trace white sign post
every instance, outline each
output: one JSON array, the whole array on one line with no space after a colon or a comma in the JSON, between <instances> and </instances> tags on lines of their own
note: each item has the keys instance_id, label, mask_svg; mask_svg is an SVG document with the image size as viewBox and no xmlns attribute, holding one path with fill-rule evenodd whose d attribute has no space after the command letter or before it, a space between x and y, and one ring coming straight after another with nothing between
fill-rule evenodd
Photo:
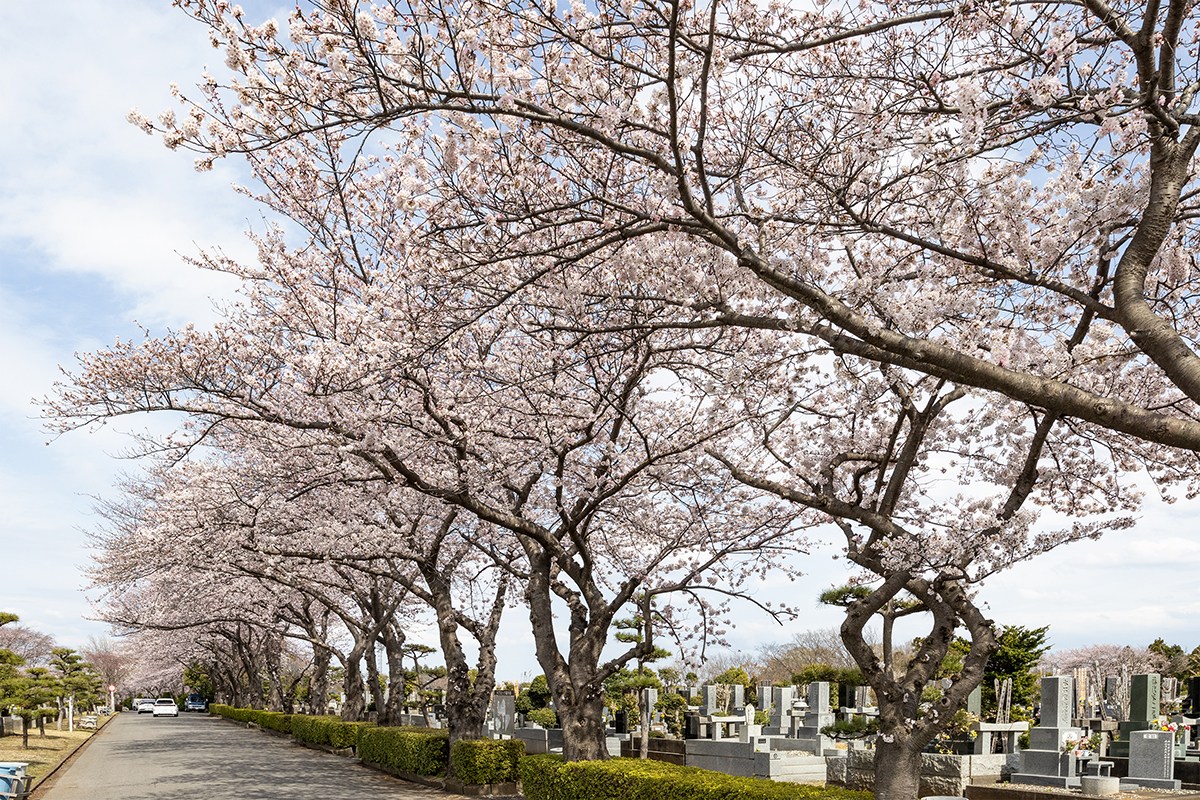
<instances>
[{"instance_id":1,"label":"white sign post","mask_svg":"<svg viewBox=\"0 0 1200 800\"><path fill-rule=\"evenodd\" d=\"M114 694L116 687L110 684L107 688L109 695L109 714L115 713Z\"/></svg>"}]
</instances>

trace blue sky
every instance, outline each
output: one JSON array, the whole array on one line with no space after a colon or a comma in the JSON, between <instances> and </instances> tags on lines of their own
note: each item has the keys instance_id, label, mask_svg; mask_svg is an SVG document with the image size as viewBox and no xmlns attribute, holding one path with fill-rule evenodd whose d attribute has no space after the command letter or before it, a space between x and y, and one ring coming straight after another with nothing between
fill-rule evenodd
<instances>
[{"instance_id":1,"label":"blue sky","mask_svg":"<svg viewBox=\"0 0 1200 800\"><path fill-rule=\"evenodd\" d=\"M233 288L226 279L190 268L180 257L218 244L234 257L251 254L242 232L261 212L229 187L241 177L236 162L222 163L211 173L195 173L188 153L172 153L123 120L132 106L151 116L172 105L168 83L190 86L206 65L221 66L204 29L162 0L70 0L56 5L54 22L35 4L12 4L0 37L0 149L7 156L0 177L0 526L0 610L17 612L25 622L76 648L106 627L83 618L89 612L80 567L87 562L85 529L93 525L90 496L109 494L120 471L134 466L110 456L124 446L115 432L77 433L48 444L30 400L49 393L60 364L70 366L75 354L140 334L134 319L154 332L191 322L202 325L212 320L211 298L229 297ZM1103 643L1145 645L1160 635L1189 649L1200 643L1200 533L1196 531L1197 503L1146 506L1137 529L1070 546L990 580L980 594L999 623L1051 626L1050 639L1058 648ZM784 629L747 609L732 636L735 645L751 654L761 642L785 641L793 631L838 625L837 611L817 607L814 599L811 614ZM767 581L760 593L793 602L845 579L842 563L817 554L805 566L810 576L797 584ZM500 647L502 679L537 674L523 612L512 611ZM245 2L250 21L286 17L286 8Z\"/></svg>"}]
</instances>

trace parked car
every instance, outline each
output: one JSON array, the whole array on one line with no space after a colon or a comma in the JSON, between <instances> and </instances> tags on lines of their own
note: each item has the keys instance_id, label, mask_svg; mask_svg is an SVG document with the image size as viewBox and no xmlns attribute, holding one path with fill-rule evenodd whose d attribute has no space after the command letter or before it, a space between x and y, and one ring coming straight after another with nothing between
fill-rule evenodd
<instances>
[{"instance_id":1,"label":"parked car","mask_svg":"<svg viewBox=\"0 0 1200 800\"><path fill-rule=\"evenodd\" d=\"M178 717L179 710L177 705L173 698L160 698L153 702L152 711L154 717L167 716Z\"/></svg>"},{"instance_id":2,"label":"parked car","mask_svg":"<svg viewBox=\"0 0 1200 800\"><path fill-rule=\"evenodd\" d=\"M139 714L152 712L156 701L154 699L144 698L136 698L133 702L133 707Z\"/></svg>"},{"instance_id":3,"label":"parked car","mask_svg":"<svg viewBox=\"0 0 1200 800\"><path fill-rule=\"evenodd\" d=\"M184 706L184 711L196 711L203 712L206 708L206 700L202 695L196 694L192 694L187 697Z\"/></svg>"}]
</instances>

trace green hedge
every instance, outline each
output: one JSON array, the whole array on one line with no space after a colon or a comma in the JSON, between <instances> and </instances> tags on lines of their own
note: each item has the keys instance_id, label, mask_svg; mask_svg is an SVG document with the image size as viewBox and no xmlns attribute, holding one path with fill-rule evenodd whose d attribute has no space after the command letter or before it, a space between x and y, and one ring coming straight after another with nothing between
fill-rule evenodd
<instances>
[{"instance_id":1,"label":"green hedge","mask_svg":"<svg viewBox=\"0 0 1200 800\"><path fill-rule=\"evenodd\" d=\"M435 729L411 727L369 727L361 730L358 745L358 755L362 760L391 767L400 771L412 774L431 776L444 774L448 763L449 749L448 731Z\"/></svg>"},{"instance_id":2,"label":"green hedge","mask_svg":"<svg viewBox=\"0 0 1200 800\"><path fill-rule=\"evenodd\" d=\"M250 722L266 728L289 734L299 741L343 749L357 746L360 729L373 726L373 723L357 722L345 722L336 716L314 716L238 708L214 703L209 705L210 712L240 722Z\"/></svg>"},{"instance_id":3,"label":"green hedge","mask_svg":"<svg viewBox=\"0 0 1200 800\"><path fill-rule=\"evenodd\" d=\"M270 729L287 734L290 734L292 730L292 720L294 715L280 712L258 711L254 721L262 727Z\"/></svg>"},{"instance_id":4,"label":"green hedge","mask_svg":"<svg viewBox=\"0 0 1200 800\"><path fill-rule=\"evenodd\" d=\"M358 746L360 728L373 727L373 723L357 722L345 722L336 716L322 716L292 715L290 732L296 740L341 749Z\"/></svg>"},{"instance_id":5,"label":"green hedge","mask_svg":"<svg viewBox=\"0 0 1200 800\"><path fill-rule=\"evenodd\" d=\"M614 759L603 761L564 763L559 755L535 755L522 758L519 763L523 794L527 800L872 800L872 793L746 778L690 767L682 767L654 760Z\"/></svg>"},{"instance_id":6,"label":"green hedge","mask_svg":"<svg viewBox=\"0 0 1200 800\"><path fill-rule=\"evenodd\" d=\"M452 751L456 777L467 784L485 784L515 782L520 779L519 762L525 755L524 742L520 740L460 740L454 743Z\"/></svg>"}]
</instances>

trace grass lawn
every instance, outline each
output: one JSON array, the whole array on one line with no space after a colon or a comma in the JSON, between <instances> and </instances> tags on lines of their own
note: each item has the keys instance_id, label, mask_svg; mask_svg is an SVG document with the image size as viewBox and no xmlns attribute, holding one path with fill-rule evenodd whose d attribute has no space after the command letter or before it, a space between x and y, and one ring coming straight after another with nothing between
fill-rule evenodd
<instances>
[{"instance_id":1,"label":"grass lawn","mask_svg":"<svg viewBox=\"0 0 1200 800\"><path fill-rule=\"evenodd\" d=\"M27 773L39 778L47 773L67 757L88 738L93 735L93 731L76 731L70 734L66 729L66 721L62 731L55 730L52 719L46 726L46 735L43 739L36 728L30 730L28 750L22 747L22 738L21 734L0 736L0 762L28 762ZM99 717L101 728L111 717Z\"/></svg>"}]
</instances>

